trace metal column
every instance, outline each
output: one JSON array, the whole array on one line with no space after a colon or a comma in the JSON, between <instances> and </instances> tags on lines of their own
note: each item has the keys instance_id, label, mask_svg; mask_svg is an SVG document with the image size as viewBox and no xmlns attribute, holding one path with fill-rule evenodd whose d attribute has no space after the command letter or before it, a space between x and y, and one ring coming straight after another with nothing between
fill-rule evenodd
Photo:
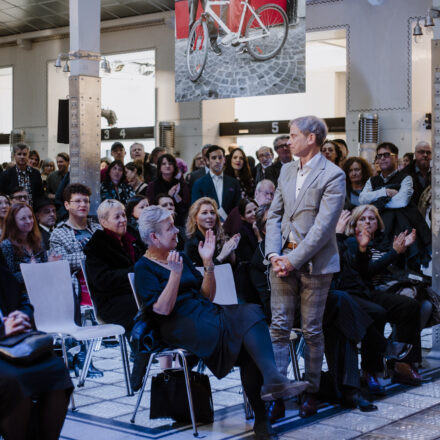
<instances>
[{"instance_id":1,"label":"metal column","mask_svg":"<svg viewBox=\"0 0 440 440\"><path fill-rule=\"evenodd\" d=\"M91 188L92 194L90 212L94 215L99 204L100 168L101 120L101 84L99 76L100 44L100 0L70 0L70 68L71 74L69 80L69 129L70 151L70 183L83 183Z\"/></svg>"}]
</instances>

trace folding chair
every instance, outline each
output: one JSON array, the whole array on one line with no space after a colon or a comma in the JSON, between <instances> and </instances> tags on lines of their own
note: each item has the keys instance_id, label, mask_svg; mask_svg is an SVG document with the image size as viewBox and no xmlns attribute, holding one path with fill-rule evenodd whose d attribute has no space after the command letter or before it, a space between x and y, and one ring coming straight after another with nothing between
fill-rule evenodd
<instances>
[{"instance_id":1,"label":"folding chair","mask_svg":"<svg viewBox=\"0 0 440 440\"><path fill-rule=\"evenodd\" d=\"M214 271L216 280L216 294L213 302L220 305L227 305L238 304L238 300L234 278L232 269L230 264L223 264L221 265L215 265ZM245 411L245 416L247 420L252 419L254 414L244 389L243 390L243 396ZM204 272L204 267L197 267L197 269L203 276Z\"/></svg>"},{"instance_id":2,"label":"folding chair","mask_svg":"<svg viewBox=\"0 0 440 440\"><path fill-rule=\"evenodd\" d=\"M121 346L121 351L127 389L127 395L133 395L129 378L129 367L125 341L123 337L125 331L122 326L110 324L103 324L94 326L80 327L74 323L74 294L71 279L69 264L65 259L60 261L35 264L21 264L20 266L28 294L34 307L34 317L37 328L48 333L52 333L60 337L64 359L67 367L67 354L65 344L65 337L72 337L80 341L91 341L87 351L85 362L80 377L80 382L84 383L85 378L91 359L93 349L96 342L99 338L117 336ZM72 411L76 408L72 397Z\"/></svg>"},{"instance_id":3,"label":"folding chair","mask_svg":"<svg viewBox=\"0 0 440 440\"><path fill-rule=\"evenodd\" d=\"M134 411L131 419L131 423L135 423L136 414L139 408L144 391L147 383L150 370L153 362L156 357L167 356L179 356L180 361L183 368L189 405L190 413L193 429L193 433L194 437L198 437L198 433L196 424L194 408L190 383L190 379L186 356L190 354L188 351L179 348L177 349L167 349L151 353L145 374L143 380L142 386L140 390ZM128 276L129 282L131 286L135 301L139 310L141 306L141 302L136 292L134 278L134 273L129 273Z\"/></svg>"},{"instance_id":4,"label":"folding chair","mask_svg":"<svg viewBox=\"0 0 440 440\"><path fill-rule=\"evenodd\" d=\"M115 324L108 324L103 320L99 316L93 300L93 295L88 282L87 274L84 259L80 263L86 285L89 292L92 305L93 312L95 317L99 324L104 325L115 325L123 330L123 334L120 336L118 338L121 350L121 355L124 367L125 381L126 379L128 395L131 396L133 395L130 379L130 373L128 357L127 352L126 341L124 336L125 330L122 326ZM99 338L99 339L95 341L94 350L98 350L98 345L99 347L103 338ZM86 376L84 373L83 381L78 381L78 387L83 386ZM90 357L89 364L90 364L91 359ZM89 365L87 365L88 370Z\"/></svg>"}]
</instances>

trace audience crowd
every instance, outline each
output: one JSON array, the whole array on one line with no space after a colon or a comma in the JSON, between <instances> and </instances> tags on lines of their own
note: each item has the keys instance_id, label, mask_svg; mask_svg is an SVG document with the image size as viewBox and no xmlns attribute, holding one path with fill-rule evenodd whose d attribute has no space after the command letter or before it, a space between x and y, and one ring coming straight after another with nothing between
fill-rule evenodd
<instances>
[{"instance_id":1,"label":"audience crowd","mask_svg":"<svg viewBox=\"0 0 440 440\"><path fill-rule=\"evenodd\" d=\"M75 322L82 326L82 308L93 304L100 321L122 325L130 333L137 310L127 274L135 271L137 289L144 304L155 317L166 343L185 345L185 337L197 339L196 329L207 332L203 340L187 342L187 347L205 361L217 377L223 377L233 365L241 365L243 383L257 417L255 431L258 438L271 438L271 430L263 420L276 421L285 414L283 398L303 391L301 385L292 390L279 376L285 374L285 367L278 365L279 373L274 370L274 360L267 326L255 325L262 320L272 326L270 266L265 248L267 216L282 215L279 198L284 190L278 186L293 160L292 137L281 135L274 139L273 146L261 146L256 153L256 161L234 144L227 151L216 145L205 145L194 158L188 172L184 162L160 146L148 154L137 141L128 149L131 161L124 165L126 153L124 145L116 141L111 148L111 158L101 158L101 199L96 218L90 215L91 190L83 184L69 181L69 154L62 152L53 159L41 160L38 152L23 143L14 145L14 163L0 173L0 269L10 274L18 298L26 298L26 288L20 270L20 263L40 263L62 259L69 261L75 300ZM344 203L336 228L326 239L336 239L341 269L333 275L323 317L323 330L328 371L315 380L312 399L300 414L305 417L315 414L319 400L331 400L366 411L375 411L372 395L383 393L384 362L395 382L418 386L423 381L418 371L421 363L420 331L424 328L437 323L438 307L433 298L427 268L431 258L430 202L431 186L431 145L420 141L399 163L399 148L389 141L377 145L374 165L361 157L351 156L343 139L320 139L316 132L319 160L330 161L345 179ZM262 305L241 309L216 308L210 305L215 291L214 266L227 263L232 266L239 302ZM8 318L10 308L0 293L0 340L11 334ZM304 338L309 342L308 330L300 320L306 313L297 306L294 328L304 327ZM56 389L69 390L59 398L64 402L72 384L64 378ZM384 331L387 322L392 325L392 334L385 338ZM208 320L222 322L215 332ZM224 338L215 348L209 338ZM103 374L92 365L88 375ZM26 323L30 326L31 308L28 304ZM288 239L289 250L301 244ZM164 319L175 309L174 321ZM270 401L264 407L260 398L260 387L263 398ZM360 343L361 372L357 363ZM82 363L87 348L81 345ZM202 277L194 267L205 268ZM5 421L0 427L7 433L8 425ZM81 268L84 261L88 284ZM0 390L3 385L3 372L0 372ZM316 194L309 193L312 203Z\"/></svg>"}]
</instances>

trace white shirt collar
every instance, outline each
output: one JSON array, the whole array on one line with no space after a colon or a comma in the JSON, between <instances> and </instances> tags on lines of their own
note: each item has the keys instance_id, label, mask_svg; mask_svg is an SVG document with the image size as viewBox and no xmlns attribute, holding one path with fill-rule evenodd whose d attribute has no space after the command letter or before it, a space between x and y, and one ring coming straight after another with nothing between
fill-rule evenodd
<instances>
[{"instance_id":1,"label":"white shirt collar","mask_svg":"<svg viewBox=\"0 0 440 440\"><path fill-rule=\"evenodd\" d=\"M323 155L319 152L314 156L302 167L301 166L301 162L299 159L299 163L298 165L299 169L305 168L312 169L315 167L322 156Z\"/></svg>"},{"instance_id":2,"label":"white shirt collar","mask_svg":"<svg viewBox=\"0 0 440 440\"><path fill-rule=\"evenodd\" d=\"M210 174L212 179L224 178L223 177L223 172L219 175L217 175L210 170L209 171Z\"/></svg>"}]
</instances>

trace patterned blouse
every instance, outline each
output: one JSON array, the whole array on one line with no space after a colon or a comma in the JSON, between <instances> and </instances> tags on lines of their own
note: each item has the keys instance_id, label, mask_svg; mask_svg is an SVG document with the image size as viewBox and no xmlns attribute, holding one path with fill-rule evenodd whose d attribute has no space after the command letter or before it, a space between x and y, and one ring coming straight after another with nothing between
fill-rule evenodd
<instances>
[{"instance_id":1,"label":"patterned blouse","mask_svg":"<svg viewBox=\"0 0 440 440\"><path fill-rule=\"evenodd\" d=\"M119 201L125 205L129 199L135 195L135 193L131 186L125 183L121 183L116 186L111 182L102 182L100 190L101 197L101 201L109 199L115 199Z\"/></svg>"},{"instance_id":2,"label":"patterned blouse","mask_svg":"<svg viewBox=\"0 0 440 440\"><path fill-rule=\"evenodd\" d=\"M12 243L9 239L4 239L0 244L0 248L3 254L9 269L25 291L25 286L23 277L21 273L20 264L23 263L40 263L47 262L48 258L46 250L42 249L36 253L30 253L25 249L22 250L24 251L20 256L16 251Z\"/></svg>"}]
</instances>

